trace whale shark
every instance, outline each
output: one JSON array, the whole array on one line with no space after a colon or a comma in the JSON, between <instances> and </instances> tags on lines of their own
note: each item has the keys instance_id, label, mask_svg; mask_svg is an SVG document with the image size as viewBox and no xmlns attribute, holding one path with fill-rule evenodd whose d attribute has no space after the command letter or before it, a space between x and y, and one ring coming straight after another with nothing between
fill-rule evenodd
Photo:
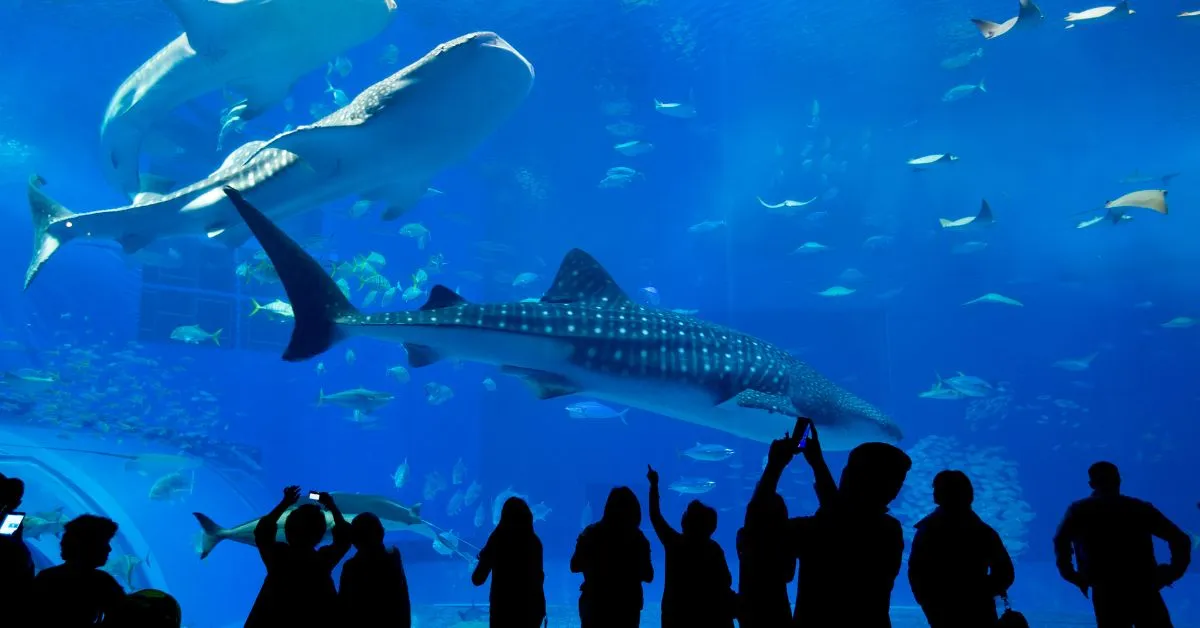
<instances>
[{"instance_id":1,"label":"whale shark","mask_svg":"<svg viewBox=\"0 0 1200 628\"><path fill-rule=\"evenodd\" d=\"M530 63L497 34L478 31L439 45L421 59L362 92L350 103L319 121L275 136L272 140L250 142L235 150L212 175L168 195L141 193L131 206L75 214L44 193L45 179L33 174L27 188L34 228L34 252L24 280L26 289L48 259L67 241L76 238L117 240L126 253L134 253L160 238L200 235L237 247L250 236L221 188L228 185L238 188L276 221L304 213L326 202L352 195L387 205L382 217L394 220L424 197L432 177L444 168L462 160L518 107L531 89L534 76Z\"/></svg>"},{"instance_id":2,"label":"whale shark","mask_svg":"<svg viewBox=\"0 0 1200 628\"><path fill-rule=\"evenodd\" d=\"M121 84L112 97L101 125L102 167L107 179L130 197L148 189L140 174L140 156L145 138L179 106L208 93L225 88L245 98L232 107L229 116L248 121L285 99L297 79L348 49L367 41L384 31L397 11L396 0L168 0L167 4L175 13L186 31L148 59Z\"/></svg>"},{"instance_id":3,"label":"whale shark","mask_svg":"<svg viewBox=\"0 0 1200 628\"><path fill-rule=\"evenodd\" d=\"M378 516L386 532L406 532L423 536L434 542L444 535L445 531L421 517L421 504L406 506L385 497L366 494L339 492L329 492L348 522L358 514L369 512ZM202 530L196 547L201 559L206 558L220 542L227 540L246 545L255 546L254 532L260 517L229 528L225 528L203 513L192 513ZM470 562L478 550L469 544L462 541L452 552L459 557ZM296 507L292 507L283 513L277 525L277 540L284 542L284 530L287 518ZM326 527L326 538L330 537L333 526L332 514L325 509Z\"/></svg>"},{"instance_id":4,"label":"whale shark","mask_svg":"<svg viewBox=\"0 0 1200 628\"><path fill-rule=\"evenodd\" d=\"M634 302L596 260L578 248L567 253L549 290L536 302L472 304L445 286L435 285L420 310L365 314L352 305L319 263L232 187L226 192L276 268L295 313L292 335L282 357L287 361L301 361L321 355L341 339L358 336L404 344L411 367L422 368L446 358L499 366L501 372L521 378L540 399L582 395L652 412L760 442L770 442L791 429L797 416L811 417L819 427L824 448L845 450L867 441L899 442L902 430L879 409L831 382L812 367L774 345L723 326Z\"/></svg>"}]
</instances>

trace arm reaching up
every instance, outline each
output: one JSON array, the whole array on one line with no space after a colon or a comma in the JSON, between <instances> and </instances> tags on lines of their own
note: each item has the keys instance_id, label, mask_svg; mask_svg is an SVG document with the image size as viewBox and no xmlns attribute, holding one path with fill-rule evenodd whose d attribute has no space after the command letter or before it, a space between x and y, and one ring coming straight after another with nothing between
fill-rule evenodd
<instances>
[{"instance_id":1,"label":"arm reaching up","mask_svg":"<svg viewBox=\"0 0 1200 628\"><path fill-rule=\"evenodd\" d=\"M783 437L772 442L769 449L767 462L755 491L756 495L760 493L768 494L777 492L778 484L783 472L794 457L797 452L798 440L786 432Z\"/></svg>"},{"instance_id":2,"label":"arm reaching up","mask_svg":"<svg viewBox=\"0 0 1200 628\"><path fill-rule=\"evenodd\" d=\"M828 465L824 459L816 427L810 419L798 418L794 432L800 434L799 441L804 442L800 450L814 472L814 489L818 498L818 502L822 506L830 505L836 498L838 489ZM803 438L807 430L808 435L807 439Z\"/></svg>"},{"instance_id":3,"label":"arm reaching up","mask_svg":"<svg viewBox=\"0 0 1200 628\"><path fill-rule=\"evenodd\" d=\"M675 541L680 534L672 528L662 515L661 508L661 497L659 487L659 474L648 464L647 478L650 484L649 498L650 502L650 519L654 529L661 543L665 546Z\"/></svg>"},{"instance_id":4,"label":"arm reaching up","mask_svg":"<svg viewBox=\"0 0 1200 628\"><path fill-rule=\"evenodd\" d=\"M299 486L293 485L285 488L280 502L266 515L259 520L255 527L254 534L255 542L264 564L268 562L268 552L274 545L276 541L279 520L288 509L298 503L301 493Z\"/></svg>"},{"instance_id":5,"label":"arm reaching up","mask_svg":"<svg viewBox=\"0 0 1200 628\"><path fill-rule=\"evenodd\" d=\"M322 492L319 496L319 503L330 511L334 524L331 532L333 542L322 551L332 563L329 568L335 567L348 552L352 545L352 537L349 525L330 494Z\"/></svg>"}]
</instances>

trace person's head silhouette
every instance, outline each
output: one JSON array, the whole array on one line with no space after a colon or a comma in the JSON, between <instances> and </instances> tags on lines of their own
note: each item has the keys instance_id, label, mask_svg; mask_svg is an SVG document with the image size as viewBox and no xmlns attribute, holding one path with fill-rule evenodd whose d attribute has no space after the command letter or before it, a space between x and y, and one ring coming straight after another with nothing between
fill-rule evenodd
<instances>
[{"instance_id":1,"label":"person's head silhouette","mask_svg":"<svg viewBox=\"0 0 1200 628\"><path fill-rule=\"evenodd\" d=\"M178 628L181 624L181 609L178 603L170 594L154 589L146 589L129 594L110 612L106 614L105 624L111 623L117 626L135 626L139 628Z\"/></svg>"},{"instance_id":2,"label":"person's head silhouette","mask_svg":"<svg viewBox=\"0 0 1200 628\"><path fill-rule=\"evenodd\" d=\"M351 527L353 543L358 551L370 550L382 547L385 535L385 529L379 517L372 513L364 512L356 515L351 522Z\"/></svg>"},{"instance_id":3,"label":"person's head silhouette","mask_svg":"<svg viewBox=\"0 0 1200 628\"><path fill-rule=\"evenodd\" d=\"M788 518L788 511L786 503L782 496L776 492L756 497L750 500L746 510L744 525L749 526L775 526L785 524Z\"/></svg>"},{"instance_id":4,"label":"person's head silhouette","mask_svg":"<svg viewBox=\"0 0 1200 628\"><path fill-rule=\"evenodd\" d=\"M612 488L609 494L601 521L604 525L614 528L636 528L640 526L642 514L639 502L635 493L627 486Z\"/></svg>"},{"instance_id":5,"label":"person's head silhouette","mask_svg":"<svg viewBox=\"0 0 1200 628\"><path fill-rule=\"evenodd\" d=\"M960 470L943 470L936 475L933 481L933 495L935 504L946 510L955 511L970 510L974 497L973 486L967 475Z\"/></svg>"},{"instance_id":6,"label":"person's head silhouette","mask_svg":"<svg viewBox=\"0 0 1200 628\"><path fill-rule=\"evenodd\" d=\"M534 516L528 504L522 498L513 496L507 499L503 505L498 529L503 529L510 533L533 533Z\"/></svg>"},{"instance_id":7,"label":"person's head silhouette","mask_svg":"<svg viewBox=\"0 0 1200 628\"><path fill-rule=\"evenodd\" d=\"M682 517L681 525L683 534L687 537L693 539L708 539L716 532L718 516L716 510L704 504L698 500L693 500L688 505Z\"/></svg>"},{"instance_id":8,"label":"person's head silhouette","mask_svg":"<svg viewBox=\"0 0 1200 628\"><path fill-rule=\"evenodd\" d=\"M25 488L24 482L18 478L5 476L4 474L0 474L0 513L16 510L22 502Z\"/></svg>"},{"instance_id":9,"label":"person's head silhouette","mask_svg":"<svg viewBox=\"0 0 1200 628\"><path fill-rule=\"evenodd\" d=\"M858 509L871 510L886 510L887 506L898 496L908 472L912 465L911 459L905 452L894 446L886 443L871 442L857 446L851 451L846 465L843 470L839 484L839 494L848 506Z\"/></svg>"},{"instance_id":10,"label":"person's head silhouette","mask_svg":"<svg viewBox=\"0 0 1200 628\"><path fill-rule=\"evenodd\" d=\"M1105 461L1101 461L1092 465L1088 470L1089 480L1089 485L1098 495L1114 495L1119 494L1121 481L1119 471L1116 465L1110 462Z\"/></svg>"},{"instance_id":11,"label":"person's head silhouette","mask_svg":"<svg viewBox=\"0 0 1200 628\"><path fill-rule=\"evenodd\" d=\"M118 525L110 519L93 515L84 514L64 524L60 547L61 556L65 563L86 568L100 568L106 564L112 549L111 542L118 530Z\"/></svg>"},{"instance_id":12,"label":"person's head silhouette","mask_svg":"<svg viewBox=\"0 0 1200 628\"><path fill-rule=\"evenodd\" d=\"M325 514L321 507L315 504L303 504L288 513L284 526L285 539L290 546L297 548L312 549L324 538L327 528Z\"/></svg>"}]
</instances>

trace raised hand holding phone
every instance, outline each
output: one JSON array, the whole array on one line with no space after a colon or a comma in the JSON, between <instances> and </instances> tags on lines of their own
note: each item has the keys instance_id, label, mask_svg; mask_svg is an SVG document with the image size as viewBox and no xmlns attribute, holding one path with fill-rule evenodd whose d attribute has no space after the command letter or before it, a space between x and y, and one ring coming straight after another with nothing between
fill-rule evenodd
<instances>
[{"instance_id":1,"label":"raised hand holding phone","mask_svg":"<svg viewBox=\"0 0 1200 628\"><path fill-rule=\"evenodd\" d=\"M795 425L793 429L791 439L795 444L797 453L800 453L806 446L813 431L813 423L811 419L804 417L797 417Z\"/></svg>"},{"instance_id":2,"label":"raised hand holding phone","mask_svg":"<svg viewBox=\"0 0 1200 628\"><path fill-rule=\"evenodd\" d=\"M24 513L11 512L4 515L2 521L0 521L0 535L7 536L15 535L20 528L25 517Z\"/></svg>"}]
</instances>

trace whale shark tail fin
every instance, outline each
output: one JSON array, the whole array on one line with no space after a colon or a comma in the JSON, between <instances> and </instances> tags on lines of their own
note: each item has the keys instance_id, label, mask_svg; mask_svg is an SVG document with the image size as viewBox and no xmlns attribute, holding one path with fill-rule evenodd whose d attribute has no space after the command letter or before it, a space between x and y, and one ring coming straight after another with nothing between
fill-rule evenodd
<instances>
[{"instance_id":1,"label":"whale shark tail fin","mask_svg":"<svg viewBox=\"0 0 1200 628\"><path fill-rule=\"evenodd\" d=\"M285 361L301 361L320 355L344 336L338 327L338 321L345 317L357 315L358 311L320 264L256 208L246 201L236 189L226 186L224 191L263 248L279 276L293 308L295 323L289 343L282 356Z\"/></svg>"},{"instance_id":2,"label":"whale shark tail fin","mask_svg":"<svg viewBox=\"0 0 1200 628\"><path fill-rule=\"evenodd\" d=\"M219 543L229 537L229 532L206 515L195 511L193 514L201 528L201 533L196 548L200 555L201 560L206 558L215 547Z\"/></svg>"},{"instance_id":3,"label":"whale shark tail fin","mask_svg":"<svg viewBox=\"0 0 1200 628\"><path fill-rule=\"evenodd\" d=\"M23 288L27 289L47 260L68 240L74 236L70 230L56 230L53 234L50 229L55 224L65 222L70 226L69 220L77 215L47 195L40 189L47 183L41 176L34 174L28 180L28 200L31 212L34 231L33 254L28 267Z\"/></svg>"}]
</instances>

